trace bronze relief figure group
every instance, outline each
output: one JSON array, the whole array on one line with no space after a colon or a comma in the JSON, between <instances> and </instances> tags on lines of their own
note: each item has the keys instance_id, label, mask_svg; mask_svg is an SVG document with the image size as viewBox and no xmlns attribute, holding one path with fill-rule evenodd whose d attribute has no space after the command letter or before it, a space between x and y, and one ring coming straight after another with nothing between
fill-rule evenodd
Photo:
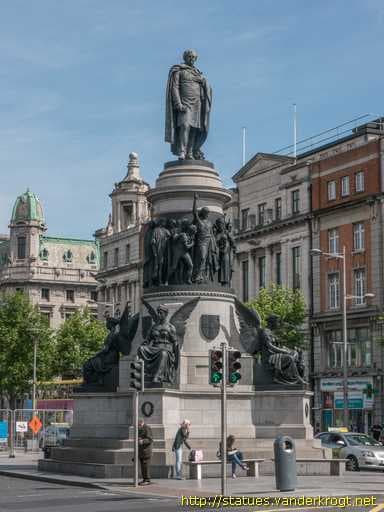
<instances>
[{"instance_id":1,"label":"bronze relief figure group","mask_svg":"<svg viewBox=\"0 0 384 512\"><path fill-rule=\"evenodd\" d=\"M161 218L150 222L144 238L144 261L143 284L144 288L159 286L215 283L224 286L230 286L232 277L235 247L230 224L224 217L218 217L213 224L209 218L210 213L208 207L197 208L198 195L195 193L193 205L193 219L185 218L178 220L172 218L168 219Z\"/></svg>"}]
</instances>

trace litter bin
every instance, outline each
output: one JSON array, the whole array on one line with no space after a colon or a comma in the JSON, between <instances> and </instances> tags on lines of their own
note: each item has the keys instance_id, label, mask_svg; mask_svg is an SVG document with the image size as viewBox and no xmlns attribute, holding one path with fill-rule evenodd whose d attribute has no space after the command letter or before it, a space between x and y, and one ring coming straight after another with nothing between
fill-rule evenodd
<instances>
[{"instance_id":1,"label":"litter bin","mask_svg":"<svg viewBox=\"0 0 384 512\"><path fill-rule=\"evenodd\" d=\"M297 474L296 459L295 444L292 438L281 435L276 438L274 442L274 454L275 470L276 488L281 491L294 491L297 485Z\"/></svg>"}]
</instances>

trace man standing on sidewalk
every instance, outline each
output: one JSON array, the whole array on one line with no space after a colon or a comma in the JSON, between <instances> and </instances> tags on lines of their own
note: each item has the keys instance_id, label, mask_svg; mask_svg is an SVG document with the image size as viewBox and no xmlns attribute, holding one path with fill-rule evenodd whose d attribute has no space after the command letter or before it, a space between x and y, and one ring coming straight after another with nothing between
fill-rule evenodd
<instances>
[{"instance_id":1,"label":"man standing on sidewalk","mask_svg":"<svg viewBox=\"0 0 384 512\"><path fill-rule=\"evenodd\" d=\"M138 455L140 461L142 477L143 479L138 485L147 485L151 483L150 478L150 464L152 453L152 448L153 438L151 428L145 424L144 420L140 419L138 423L139 452Z\"/></svg>"}]
</instances>

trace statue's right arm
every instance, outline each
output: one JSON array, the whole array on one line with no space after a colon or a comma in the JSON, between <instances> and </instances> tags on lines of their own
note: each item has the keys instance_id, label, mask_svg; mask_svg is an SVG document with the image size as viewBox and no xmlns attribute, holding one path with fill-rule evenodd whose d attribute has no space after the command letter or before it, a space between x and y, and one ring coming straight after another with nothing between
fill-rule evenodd
<instances>
[{"instance_id":1,"label":"statue's right arm","mask_svg":"<svg viewBox=\"0 0 384 512\"><path fill-rule=\"evenodd\" d=\"M172 88L172 98L173 104L177 111L184 111L185 109L184 105L182 103L180 95L179 86L180 71L175 71L173 75Z\"/></svg>"}]
</instances>

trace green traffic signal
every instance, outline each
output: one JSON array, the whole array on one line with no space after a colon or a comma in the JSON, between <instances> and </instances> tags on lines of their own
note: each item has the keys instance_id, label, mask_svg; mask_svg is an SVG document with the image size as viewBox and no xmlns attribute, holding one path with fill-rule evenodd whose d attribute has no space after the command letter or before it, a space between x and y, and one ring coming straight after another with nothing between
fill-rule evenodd
<instances>
[{"instance_id":1,"label":"green traffic signal","mask_svg":"<svg viewBox=\"0 0 384 512\"><path fill-rule=\"evenodd\" d=\"M223 355L221 350L209 350L209 384L219 384L222 380L222 374L223 366L222 359Z\"/></svg>"},{"instance_id":2,"label":"green traffic signal","mask_svg":"<svg viewBox=\"0 0 384 512\"><path fill-rule=\"evenodd\" d=\"M213 372L211 378L211 380L215 383L219 383L222 379L222 374L219 372Z\"/></svg>"},{"instance_id":3,"label":"green traffic signal","mask_svg":"<svg viewBox=\"0 0 384 512\"><path fill-rule=\"evenodd\" d=\"M231 385L236 385L241 378L241 375L239 371L241 368L241 364L239 360L241 357L241 352L237 350L229 350L228 353L228 383Z\"/></svg>"}]
</instances>

